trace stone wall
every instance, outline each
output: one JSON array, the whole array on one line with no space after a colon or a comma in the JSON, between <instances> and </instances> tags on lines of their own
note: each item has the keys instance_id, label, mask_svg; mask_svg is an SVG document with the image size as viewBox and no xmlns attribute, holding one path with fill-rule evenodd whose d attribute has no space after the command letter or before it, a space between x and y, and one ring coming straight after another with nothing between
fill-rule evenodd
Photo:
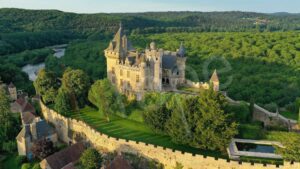
<instances>
[{"instance_id":1,"label":"stone wall","mask_svg":"<svg viewBox=\"0 0 300 169\"><path fill-rule=\"evenodd\" d=\"M75 131L79 133L83 133L92 146L98 149L106 149L110 151L124 152L128 152L141 155L155 160L165 165L165 169L173 169L177 162L181 163L184 167L184 169L248 169L267 169L265 168L272 169L278 168L285 169L295 169L300 168L300 163L296 163L292 164L286 161L283 166L268 165L258 164L244 163L240 163L236 161L232 161L224 159L216 159L212 157L205 157L201 155L197 155L189 153L178 151L174 151L171 149L144 143L121 139L114 138L107 135L101 133L89 126L84 122L69 118L63 116L48 108L41 103L42 112L45 119L54 125L57 131L59 138L65 142L69 142L68 131L70 130Z\"/></svg>"},{"instance_id":2,"label":"stone wall","mask_svg":"<svg viewBox=\"0 0 300 169\"><path fill-rule=\"evenodd\" d=\"M295 120L290 119L286 118L278 113L274 113L267 110L255 104L254 103L254 107L253 118L255 120L260 121L264 123L264 126L276 126L274 127L282 126L287 127L289 130L298 131L297 127L297 121ZM226 97L229 102L233 104L239 104L242 102L240 101L236 101L230 98L225 94ZM249 103L245 102L243 103L247 103L249 106Z\"/></svg>"}]
</instances>

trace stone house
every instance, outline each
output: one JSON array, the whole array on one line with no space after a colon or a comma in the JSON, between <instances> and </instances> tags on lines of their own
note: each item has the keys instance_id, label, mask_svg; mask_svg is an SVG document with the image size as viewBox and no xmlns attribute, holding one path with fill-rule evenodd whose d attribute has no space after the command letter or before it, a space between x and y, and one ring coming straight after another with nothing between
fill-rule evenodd
<instances>
[{"instance_id":1,"label":"stone house","mask_svg":"<svg viewBox=\"0 0 300 169\"><path fill-rule=\"evenodd\" d=\"M45 120L41 120L40 118L35 118L33 122L30 124L25 124L20 132L17 136L16 138L18 151L19 155L23 155L28 157L26 158L32 159L33 157L31 150L31 148L35 141L37 141L41 139L45 139L45 138L51 141L55 144L57 143L58 139L56 132Z\"/></svg>"},{"instance_id":2,"label":"stone house","mask_svg":"<svg viewBox=\"0 0 300 169\"><path fill-rule=\"evenodd\" d=\"M85 147L83 143L77 143L75 144L70 146L64 149L49 156L40 162L40 167L43 169L73 169L75 164L80 158L85 149Z\"/></svg>"}]
</instances>

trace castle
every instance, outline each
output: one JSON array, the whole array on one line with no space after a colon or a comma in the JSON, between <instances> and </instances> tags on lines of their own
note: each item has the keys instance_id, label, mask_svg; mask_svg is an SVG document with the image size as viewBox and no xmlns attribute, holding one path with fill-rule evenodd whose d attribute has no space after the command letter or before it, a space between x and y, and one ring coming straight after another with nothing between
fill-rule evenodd
<instances>
[{"instance_id":1,"label":"castle","mask_svg":"<svg viewBox=\"0 0 300 169\"><path fill-rule=\"evenodd\" d=\"M174 91L178 86L187 84L185 77L186 60L185 53L185 49L182 43L176 51L168 51L157 48L155 42L152 42L149 47L147 47L143 53L136 50L123 32L122 24L120 27L113 39L109 44L108 48L104 50L107 63L107 76L111 83L117 87L118 91L124 94L129 98L134 99L141 100L145 91ZM216 72L215 72L211 80L215 90L219 90L219 83ZM203 83L202 87L207 88L208 83Z\"/></svg>"}]
</instances>

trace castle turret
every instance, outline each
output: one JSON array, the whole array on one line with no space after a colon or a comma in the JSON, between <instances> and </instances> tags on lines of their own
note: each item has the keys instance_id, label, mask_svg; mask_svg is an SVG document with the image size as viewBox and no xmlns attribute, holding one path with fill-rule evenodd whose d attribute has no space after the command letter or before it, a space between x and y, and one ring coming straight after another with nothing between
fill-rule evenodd
<instances>
[{"instance_id":1,"label":"castle turret","mask_svg":"<svg viewBox=\"0 0 300 169\"><path fill-rule=\"evenodd\" d=\"M211 83L212 83L214 91L219 91L219 79L217 73L217 72L215 69L211 77L210 82Z\"/></svg>"}]
</instances>

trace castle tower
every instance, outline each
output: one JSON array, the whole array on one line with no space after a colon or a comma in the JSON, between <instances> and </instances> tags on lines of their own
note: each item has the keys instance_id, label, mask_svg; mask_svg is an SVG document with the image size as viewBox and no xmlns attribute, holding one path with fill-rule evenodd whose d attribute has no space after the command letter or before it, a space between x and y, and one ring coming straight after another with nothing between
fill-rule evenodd
<instances>
[{"instance_id":1,"label":"castle tower","mask_svg":"<svg viewBox=\"0 0 300 169\"><path fill-rule=\"evenodd\" d=\"M183 84L184 82L185 84L185 66L186 68L185 63L186 65L185 49L182 42L181 43L181 44L178 50L177 51L177 58L176 60L178 68L179 74L179 83Z\"/></svg>"},{"instance_id":2,"label":"castle tower","mask_svg":"<svg viewBox=\"0 0 300 169\"><path fill-rule=\"evenodd\" d=\"M162 61L163 51L162 49L158 50L157 50L155 42L151 42L150 45L150 55L153 61L153 89L157 91L161 91L162 89L162 80L161 82L162 76Z\"/></svg>"},{"instance_id":3,"label":"castle tower","mask_svg":"<svg viewBox=\"0 0 300 169\"><path fill-rule=\"evenodd\" d=\"M127 37L123 35L123 29L121 24L120 23L120 27L115 35L113 39L110 43L107 49L104 50L105 55L107 63L107 76L113 84L115 84L117 80L115 75L117 72L116 65L121 64L119 63L123 64L125 61L125 56L126 54L124 50L123 45L126 44L127 46Z\"/></svg>"},{"instance_id":4,"label":"castle tower","mask_svg":"<svg viewBox=\"0 0 300 169\"><path fill-rule=\"evenodd\" d=\"M220 85L219 79L217 73L217 72L215 69L211 77L210 82L211 83L212 83L214 91L219 91L219 83Z\"/></svg>"}]
</instances>

